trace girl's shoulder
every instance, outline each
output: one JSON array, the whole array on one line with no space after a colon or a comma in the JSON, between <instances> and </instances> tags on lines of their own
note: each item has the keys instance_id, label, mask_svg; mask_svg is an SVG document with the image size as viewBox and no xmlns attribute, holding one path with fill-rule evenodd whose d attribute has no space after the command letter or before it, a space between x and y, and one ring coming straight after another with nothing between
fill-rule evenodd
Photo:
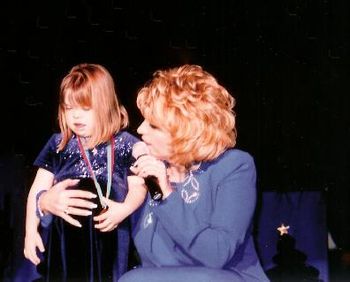
<instances>
[{"instance_id":1,"label":"girl's shoulder","mask_svg":"<svg viewBox=\"0 0 350 282\"><path fill-rule=\"evenodd\" d=\"M44 147L45 149L50 150L51 150L55 151L57 148L62 138L60 133L53 133L49 138L47 141L45 146Z\"/></svg>"},{"instance_id":2,"label":"girl's shoulder","mask_svg":"<svg viewBox=\"0 0 350 282\"><path fill-rule=\"evenodd\" d=\"M114 135L114 146L116 154L118 155L120 159L126 159L128 163L129 164L132 154L132 149L135 143L139 142L141 140L135 136L127 131L120 131Z\"/></svg>"},{"instance_id":3,"label":"girl's shoulder","mask_svg":"<svg viewBox=\"0 0 350 282\"><path fill-rule=\"evenodd\" d=\"M136 137L136 136L125 130L124 130L117 132L114 136L114 138L116 142L125 143L129 143L133 144L140 141L140 139Z\"/></svg>"}]
</instances>

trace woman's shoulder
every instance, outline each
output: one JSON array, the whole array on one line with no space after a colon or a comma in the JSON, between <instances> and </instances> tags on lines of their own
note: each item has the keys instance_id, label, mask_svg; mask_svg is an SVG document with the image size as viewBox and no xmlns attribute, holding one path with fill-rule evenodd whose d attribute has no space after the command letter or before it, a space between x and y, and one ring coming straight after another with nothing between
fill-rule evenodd
<instances>
[{"instance_id":1,"label":"woman's shoulder","mask_svg":"<svg viewBox=\"0 0 350 282\"><path fill-rule=\"evenodd\" d=\"M207 162L202 163L201 169L205 171L211 171L213 174L224 175L239 171L242 169L244 170L246 169L250 170L255 171L255 164L254 159L251 154L245 151L235 148L231 148L226 150L215 159Z\"/></svg>"},{"instance_id":2,"label":"woman's shoulder","mask_svg":"<svg viewBox=\"0 0 350 282\"><path fill-rule=\"evenodd\" d=\"M225 179L229 176L246 175L251 175L252 180L256 174L256 169L254 159L251 154L245 151L238 149L232 148L226 150L215 159L211 161L205 162L202 163L199 170L200 174L202 174L202 177L208 177L215 182L219 182Z\"/></svg>"},{"instance_id":3,"label":"woman's shoulder","mask_svg":"<svg viewBox=\"0 0 350 282\"><path fill-rule=\"evenodd\" d=\"M254 164L254 160L253 156L249 153L243 150L234 148L231 148L226 150L214 160L213 159L212 163L217 165L222 166L230 165L231 167L235 165L250 164Z\"/></svg>"},{"instance_id":4,"label":"woman's shoulder","mask_svg":"<svg viewBox=\"0 0 350 282\"><path fill-rule=\"evenodd\" d=\"M252 162L254 161L253 156L248 152L240 149L234 148L232 148L227 150L221 154L221 158L224 160L232 161L237 162ZM220 159L220 156L219 157Z\"/></svg>"}]
</instances>

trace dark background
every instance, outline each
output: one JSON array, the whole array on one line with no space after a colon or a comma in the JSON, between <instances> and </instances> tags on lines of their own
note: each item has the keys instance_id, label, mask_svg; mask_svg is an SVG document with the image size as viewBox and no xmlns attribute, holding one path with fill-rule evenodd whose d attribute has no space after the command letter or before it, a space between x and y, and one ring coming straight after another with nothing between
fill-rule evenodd
<instances>
[{"instance_id":1,"label":"dark background","mask_svg":"<svg viewBox=\"0 0 350 282\"><path fill-rule=\"evenodd\" d=\"M57 130L56 122L58 86L63 77L73 65L83 62L98 63L107 67L115 79L118 95L128 111L131 119L130 130L134 132L141 118L135 104L137 90L149 79L155 70L187 63L198 64L211 73L233 94L237 101L238 147L248 151L255 157L258 170L259 189L267 191L318 190L327 192L331 208L336 204L333 214L339 226L348 226L349 175L349 100L350 0L308 0L254 1L236 0L214 1L205 0L149 1L116 0L34 1L7 0L1 2L0 17L0 79L1 163L3 191L11 191L8 184L24 175L25 179L22 190L13 196L13 191L0 197L1 208L13 210L13 203L19 211L29 183L31 164L51 134ZM8 169L10 162L15 170ZM343 237L348 230L342 230ZM11 222L16 221L12 215Z\"/></svg>"},{"instance_id":2,"label":"dark background","mask_svg":"<svg viewBox=\"0 0 350 282\"><path fill-rule=\"evenodd\" d=\"M260 174L260 181L264 189L319 189L328 186L333 180L334 173L343 165L348 156L349 118L347 112L349 101L349 88L347 80L349 75L350 5L347 0L329 1L320 0L256 1L231 0L223 1L143 1L13 1L4 1L0 12L1 100L2 142L1 151L23 154L30 164L56 126L56 100L59 82L73 65L82 62L102 63L109 69L115 78L119 95L130 113L132 131L136 128L140 118L135 106L136 91L156 69L188 63L199 64L214 75L237 98L238 145L255 155Z\"/></svg>"}]
</instances>

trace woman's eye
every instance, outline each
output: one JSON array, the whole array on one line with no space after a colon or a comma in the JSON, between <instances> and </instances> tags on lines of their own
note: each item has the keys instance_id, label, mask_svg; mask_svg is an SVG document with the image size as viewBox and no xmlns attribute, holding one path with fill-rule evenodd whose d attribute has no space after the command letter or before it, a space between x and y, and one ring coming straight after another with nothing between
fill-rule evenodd
<instances>
[{"instance_id":1,"label":"woman's eye","mask_svg":"<svg viewBox=\"0 0 350 282\"><path fill-rule=\"evenodd\" d=\"M153 129L158 129L158 127L152 124L149 124L149 126Z\"/></svg>"}]
</instances>

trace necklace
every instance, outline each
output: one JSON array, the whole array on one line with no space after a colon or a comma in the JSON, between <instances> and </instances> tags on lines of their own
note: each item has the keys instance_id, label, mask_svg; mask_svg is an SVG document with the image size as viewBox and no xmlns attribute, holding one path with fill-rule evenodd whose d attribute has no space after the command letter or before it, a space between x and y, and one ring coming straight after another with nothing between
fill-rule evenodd
<instances>
[{"instance_id":1,"label":"necklace","mask_svg":"<svg viewBox=\"0 0 350 282\"><path fill-rule=\"evenodd\" d=\"M80 151L83 157L84 161L88 168L89 172L93 179L101 205L103 209L101 212L102 213L106 211L108 207L103 199L103 195L101 187L97 180L96 176L93 170L90 160L88 156L90 152L86 149L84 149L81 140L79 136L77 136L78 143ZM110 192L111 190L112 178L114 163L114 151L113 140L112 137L110 141L109 141L106 149L107 153L107 183L106 194L105 198L109 198Z\"/></svg>"}]
</instances>

